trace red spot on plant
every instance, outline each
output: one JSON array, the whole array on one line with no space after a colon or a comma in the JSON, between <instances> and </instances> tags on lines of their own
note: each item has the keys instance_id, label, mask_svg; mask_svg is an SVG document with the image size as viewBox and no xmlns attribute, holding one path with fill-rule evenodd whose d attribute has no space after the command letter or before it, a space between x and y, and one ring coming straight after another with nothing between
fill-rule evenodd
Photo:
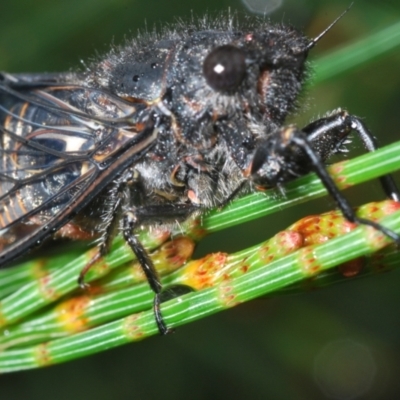
<instances>
[{"instance_id":1,"label":"red spot on plant","mask_svg":"<svg viewBox=\"0 0 400 400\"><path fill-rule=\"evenodd\" d=\"M364 258L359 258L355 259L340 265L338 267L339 272L345 277L348 278L356 276L361 272L364 266L365 260Z\"/></svg>"},{"instance_id":2,"label":"red spot on plant","mask_svg":"<svg viewBox=\"0 0 400 400\"><path fill-rule=\"evenodd\" d=\"M144 335L144 333L141 328L140 325L141 325L139 320L143 317L143 313L137 313L125 318L123 324L123 330L125 334L126 337L131 340L137 340L141 339Z\"/></svg>"},{"instance_id":3,"label":"red spot on plant","mask_svg":"<svg viewBox=\"0 0 400 400\"><path fill-rule=\"evenodd\" d=\"M2 310L0 308L0 327L7 325L7 321ZM1 304L0 306L1 308Z\"/></svg>"},{"instance_id":4,"label":"red spot on plant","mask_svg":"<svg viewBox=\"0 0 400 400\"><path fill-rule=\"evenodd\" d=\"M168 261L168 263L178 267L184 264L192 255L194 251L195 245L193 240L187 237L182 236L164 244L160 251L160 258L165 260L166 258ZM175 269L174 267L169 269Z\"/></svg>"},{"instance_id":5,"label":"red spot on plant","mask_svg":"<svg viewBox=\"0 0 400 400\"><path fill-rule=\"evenodd\" d=\"M35 357L37 364L41 366L45 366L51 364L51 357L49 351L48 345L46 344L41 344L35 347Z\"/></svg>"},{"instance_id":6,"label":"red spot on plant","mask_svg":"<svg viewBox=\"0 0 400 400\"><path fill-rule=\"evenodd\" d=\"M233 307L239 304L241 302L237 301L235 293L233 291L232 286L228 283L218 285L219 295L218 297L222 305L227 308Z\"/></svg>"},{"instance_id":7,"label":"red spot on plant","mask_svg":"<svg viewBox=\"0 0 400 400\"><path fill-rule=\"evenodd\" d=\"M196 290L200 290L215 285L217 282L222 280L227 273L226 266L228 255L225 253L220 252L207 255L201 259L189 262L185 267L184 273L182 273L182 278L180 282L181 283L189 286Z\"/></svg>"},{"instance_id":8,"label":"red spot on plant","mask_svg":"<svg viewBox=\"0 0 400 400\"><path fill-rule=\"evenodd\" d=\"M297 259L299 267L302 271L304 275L308 276L312 276L315 275L320 272L321 268L320 264L319 264L317 259L314 254L314 249L309 247L305 247L299 251L298 257Z\"/></svg>"},{"instance_id":9,"label":"red spot on plant","mask_svg":"<svg viewBox=\"0 0 400 400\"><path fill-rule=\"evenodd\" d=\"M55 290L51 280L51 275L47 275L38 280L39 290L45 299L51 301L55 300L59 298L59 296Z\"/></svg>"},{"instance_id":10,"label":"red spot on plant","mask_svg":"<svg viewBox=\"0 0 400 400\"><path fill-rule=\"evenodd\" d=\"M73 333L77 332L82 331L88 328L88 320L86 314L87 309L90 304L91 298L90 296L80 296L69 299L58 305L55 309L55 314L61 326L66 330Z\"/></svg>"}]
</instances>

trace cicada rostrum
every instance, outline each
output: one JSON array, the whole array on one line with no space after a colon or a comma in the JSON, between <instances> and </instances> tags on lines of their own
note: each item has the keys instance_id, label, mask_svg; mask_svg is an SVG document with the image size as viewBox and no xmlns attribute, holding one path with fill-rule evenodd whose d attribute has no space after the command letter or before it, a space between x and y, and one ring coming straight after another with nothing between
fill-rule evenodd
<instances>
[{"instance_id":1,"label":"cicada rostrum","mask_svg":"<svg viewBox=\"0 0 400 400\"><path fill-rule=\"evenodd\" d=\"M330 27L315 39L309 39L296 29L259 20L238 23L227 16L216 20L206 18L187 24L181 23L159 34L148 34L115 48L82 71L58 74L1 74L0 91L0 193L1 265L5 265L51 236L86 237L98 238L100 256L107 253L112 238L120 230L136 255L155 294L155 313L160 332L168 332L159 310L161 284L150 258L135 235L135 230L142 225L161 225L187 219L191 214L224 205L236 195L277 186L314 170L349 221L372 226L399 243L400 239L397 234L372 221L358 218L325 169L324 162L333 154L341 151L350 132L358 133L370 152L376 148L374 139L360 119L340 109L301 128L284 125L285 117L296 108L298 95L307 76L307 56L310 50ZM398 201L397 190L390 177L383 177L383 188L389 196Z\"/></svg>"}]
</instances>

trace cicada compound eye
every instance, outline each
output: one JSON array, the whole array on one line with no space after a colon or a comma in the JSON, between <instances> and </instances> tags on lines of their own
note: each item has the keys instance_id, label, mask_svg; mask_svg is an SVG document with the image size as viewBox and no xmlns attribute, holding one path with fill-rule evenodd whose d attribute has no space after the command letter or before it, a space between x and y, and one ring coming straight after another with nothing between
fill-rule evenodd
<instances>
[{"instance_id":1,"label":"cicada compound eye","mask_svg":"<svg viewBox=\"0 0 400 400\"><path fill-rule=\"evenodd\" d=\"M209 86L215 90L221 92L232 92L240 86L244 78L246 70L245 55L243 50L231 45L223 45L212 50L205 59L203 65L203 74Z\"/></svg>"}]
</instances>

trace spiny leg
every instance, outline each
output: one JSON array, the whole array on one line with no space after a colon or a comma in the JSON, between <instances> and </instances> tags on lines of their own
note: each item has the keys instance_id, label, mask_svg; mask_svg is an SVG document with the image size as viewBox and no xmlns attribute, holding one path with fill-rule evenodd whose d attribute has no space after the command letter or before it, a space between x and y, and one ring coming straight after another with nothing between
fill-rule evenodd
<instances>
[{"instance_id":1,"label":"spiny leg","mask_svg":"<svg viewBox=\"0 0 400 400\"><path fill-rule=\"evenodd\" d=\"M122 208L125 203L130 200L127 194L134 187L138 184L138 177L136 173L133 169L128 169L112 186L107 192L108 208L103 217L105 220L105 226L100 239L100 243L96 254L85 266L81 271L78 278L78 283L81 288L87 288L88 284L85 281L85 277L92 266L104 256L108 254L110 250L112 242L118 231L119 223L122 217Z\"/></svg>"},{"instance_id":2,"label":"spiny leg","mask_svg":"<svg viewBox=\"0 0 400 400\"><path fill-rule=\"evenodd\" d=\"M124 214L123 221L123 235L126 241L129 245L136 256L142 268L148 282L155 295L154 300L154 313L156 322L161 335L165 335L173 331L166 326L160 308L161 301L162 285L159 276L150 257L137 237L134 232L142 223L150 224L154 221L181 220L185 220L194 212L200 208L192 204L169 204L167 205L161 205L145 206L136 208L132 208Z\"/></svg>"},{"instance_id":3,"label":"spiny leg","mask_svg":"<svg viewBox=\"0 0 400 400\"><path fill-rule=\"evenodd\" d=\"M290 127L285 133L287 139L289 137L288 143L294 143L303 150L310 162L315 172L321 180L328 192L333 198L348 221L360 224L367 225L372 227L383 233L398 244L400 244L400 236L393 231L373 221L366 219L357 217L352 207L336 185L332 178L327 171L321 159L312 146L307 135L303 132Z\"/></svg>"},{"instance_id":4,"label":"spiny leg","mask_svg":"<svg viewBox=\"0 0 400 400\"><path fill-rule=\"evenodd\" d=\"M376 139L361 120L360 118L349 114L345 110L340 110L329 116L317 120L311 123L301 130L307 134L307 138L319 155L322 160L326 159L332 154L340 150L340 147L352 131L356 132L366 148L370 152L376 151L379 147ZM379 178L382 188L387 196L397 202L400 202L400 193L391 175L386 175Z\"/></svg>"}]
</instances>

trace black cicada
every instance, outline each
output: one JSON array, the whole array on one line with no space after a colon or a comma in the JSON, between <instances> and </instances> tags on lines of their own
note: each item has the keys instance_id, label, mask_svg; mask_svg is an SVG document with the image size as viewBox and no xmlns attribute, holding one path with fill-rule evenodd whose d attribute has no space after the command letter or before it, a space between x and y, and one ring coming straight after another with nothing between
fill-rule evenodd
<instances>
[{"instance_id":1,"label":"black cicada","mask_svg":"<svg viewBox=\"0 0 400 400\"><path fill-rule=\"evenodd\" d=\"M312 41L293 28L257 20L240 25L228 16L215 21L205 19L189 24L178 24L162 34L149 34L113 50L82 72L58 74L0 74L0 93L0 231L0 263L5 265L53 234L75 238L88 236L99 239L99 257L107 252L112 238L120 230L141 264L155 295L155 313L160 332L168 332L159 311L161 285L151 260L135 235L135 229L144 224L164 224L183 220L192 214L225 204L238 194L282 185L289 180L312 171L316 172L348 220L373 226L400 243L399 236L374 222L357 218L325 169L323 162L341 149L351 131L357 132L371 152L375 149L374 140L360 120L344 111L337 111L311 123L303 129L283 125L286 116L296 108L296 100L307 74L306 59L309 51L322 35ZM383 177L383 185L388 195L398 200L397 190L390 177Z\"/></svg>"}]
</instances>

